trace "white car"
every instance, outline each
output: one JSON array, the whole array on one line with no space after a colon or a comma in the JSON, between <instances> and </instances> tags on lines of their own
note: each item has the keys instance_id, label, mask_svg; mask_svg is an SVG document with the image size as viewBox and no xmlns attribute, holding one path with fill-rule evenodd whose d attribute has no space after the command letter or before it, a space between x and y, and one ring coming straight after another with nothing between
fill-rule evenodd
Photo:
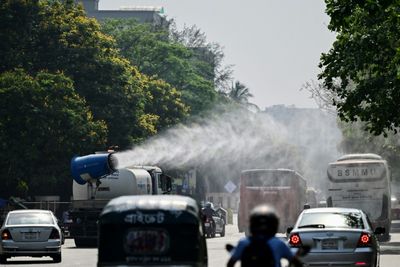
<instances>
[{"instance_id":1,"label":"white car","mask_svg":"<svg viewBox=\"0 0 400 267\"><path fill-rule=\"evenodd\" d=\"M1 237L0 246L0 263L5 264L10 257L23 256L30 256L34 257L51 256L54 262L61 262L61 247L63 239L61 230L57 223L57 219L50 210L43 210L33 209L31 210L15 210L8 213L4 222L0 230Z\"/></svg>"},{"instance_id":2,"label":"white car","mask_svg":"<svg viewBox=\"0 0 400 267\"><path fill-rule=\"evenodd\" d=\"M379 267L379 245L376 235L384 234L385 229L380 227L373 229L366 214L362 211L358 209L342 208L315 208L305 210L300 214L296 224L293 229L289 228L288 231L289 236L288 243L294 252L298 247L305 246L311 247L310 251L302 260L305 266L346 266Z\"/></svg>"}]
</instances>

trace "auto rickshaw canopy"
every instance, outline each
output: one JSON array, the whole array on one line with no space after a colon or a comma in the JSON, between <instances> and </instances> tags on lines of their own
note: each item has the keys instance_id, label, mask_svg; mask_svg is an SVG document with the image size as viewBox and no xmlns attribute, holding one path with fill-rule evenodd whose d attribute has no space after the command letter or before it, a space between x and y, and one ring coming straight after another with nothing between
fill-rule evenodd
<instances>
[{"instance_id":1,"label":"auto rickshaw canopy","mask_svg":"<svg viewBox=\"0 0 400 267\"><path fill-rule=\"evenodd\" d=\"M165 195L144 195L139 196L124 196L113 199L104 208L99 219L99 241L98 266L139 265L176 265L199 266L207 266L207 250L199 208L196 201L190 197Z\"/></svg>"}]
</instances>

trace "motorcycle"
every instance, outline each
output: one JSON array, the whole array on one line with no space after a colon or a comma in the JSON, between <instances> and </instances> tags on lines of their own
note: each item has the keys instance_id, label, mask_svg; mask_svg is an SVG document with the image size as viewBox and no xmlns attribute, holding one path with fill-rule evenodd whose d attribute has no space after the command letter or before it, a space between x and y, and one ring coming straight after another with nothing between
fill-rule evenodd
<instances>
[{"instance_id":1,"label":"motorcycle","mask_svg":"<svg viewBox=\"0 0 400 267\"><path fill-rule=\"evenodd\" d=\"M206 217L204 223L206 237L210 237L214 238L216 233L215 228L215 223L212 217Z\"/></svg>"}]
</instances>

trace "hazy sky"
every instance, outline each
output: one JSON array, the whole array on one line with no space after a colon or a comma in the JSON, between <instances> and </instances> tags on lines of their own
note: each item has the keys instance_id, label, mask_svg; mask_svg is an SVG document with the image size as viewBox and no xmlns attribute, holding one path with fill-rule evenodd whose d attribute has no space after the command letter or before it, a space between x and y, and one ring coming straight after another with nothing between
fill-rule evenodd
<instances>
[{"instance_id":1,"label":"hazy sky","mask_svg":"<svg viewBox=\"0 0 400 267\"><path fill-rule=\"evenodd\" d=\"M175 19L178 25L195 25L205 33L209 42L219 43L224 49L225 64L233 64L234 78L245 84L254 96L250 101L263 109L267 106L282 104L289 105L293 104L299 107L317 107L308 92L299 90L305 82L317 79L319 58L321 53L329 50L334 39L335 35L326 28L330 18L325 14L325 5L324 0L181 0L100 0L99 9L117 9L121 6L163 6L167 17Z\"/></svg>"}]
</instances>

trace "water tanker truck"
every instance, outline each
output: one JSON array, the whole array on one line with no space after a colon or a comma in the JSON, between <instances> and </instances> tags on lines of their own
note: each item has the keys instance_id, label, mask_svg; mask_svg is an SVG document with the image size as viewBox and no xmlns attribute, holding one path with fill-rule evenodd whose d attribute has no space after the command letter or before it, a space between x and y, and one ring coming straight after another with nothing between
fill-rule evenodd
<instances>
[{"instance_id":1,"label":"water tanker truck","mask_svg":"<svg viewBox=\"0 0 400 267\"><path fill-rule=\"evenodd\" d=\"M81 157L74 157L71 161L71 170L73 178L73 198L71 202L70 217L72 221L70 225L70 235L74 240L77 247L92 247L97 245L97 221L100 213L105 205L113 198L125 195L136 195L165 194L171 192L171 178L163 174L160 168L153 166L134 166L126 168L117 168L117 161L113 153L103 153L99 154L94 154Z\"/></svg>"}]
</instances>

